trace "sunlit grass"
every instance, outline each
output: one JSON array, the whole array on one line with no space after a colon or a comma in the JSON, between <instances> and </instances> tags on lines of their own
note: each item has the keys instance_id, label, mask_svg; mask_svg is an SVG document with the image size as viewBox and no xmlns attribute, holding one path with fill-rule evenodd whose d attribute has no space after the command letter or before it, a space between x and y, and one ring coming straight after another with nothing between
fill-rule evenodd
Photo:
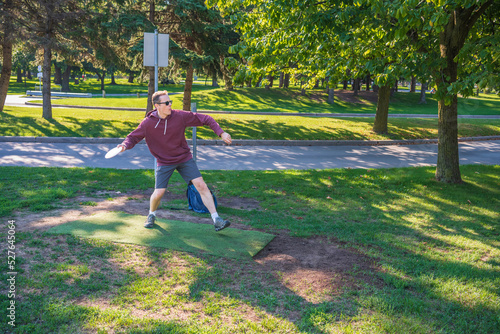
<instances>
[{"instance_id":1,"label":"sunlit grass","mask_svg":"<svg viewBox=\"0 0 500 334\"><path fill-rule=\"evenodd\" d=\"M419 139L438 138L437 119L401 118L394 118L389 120L389 135L376 134L372 131L374 118L349 118L249 115L239 115L233 114L225 115L215 114L213 116L223 129L232 135L233 139L294 140L358 140ZM41 108L5 107L4 112L0 114L0 135L7 136L100 137L112 137L123 138L136 128L145 115L141 112L135 111L121 111L74 109L53 109L53 120L46 120L41 117L42 113ZM459 119L459 137L500 135L500 119ZM213 139L217 137L209 127L199 127L197 133L199 139ZM191 138L191 129L187 129L187 138Z\"/></svg>"},{"instance_id":2,"label":"sunlit grass","mask_svg":"<svg viewBox=\"0 0 500 334\"><path fill-rule=\"evenodd\" d=\"M40 232L18 233L18 247L23 250L19 260L23 270L19 275L18 288L23 299L20 303L18 332L58 332L83 328L92 332L103 331L140 332L151 331L183 333L270 333L333 333L347 331L374 333L430 332L463 333L494 333L499 331L498 315L500 310L500 166L466 166L461 167L464 184L444 184L435 181L433 167L377 170L357 169L266 171L204 171L204 179L214 187L219 197L244 197L258 200L262 209L249 211L219 206L220 213L239 223L270 232L302 237L320 237L331 241L348 250L353 249L373 261L373 268L359 273L374 280L358 280L355 289L346 289L337 295L326 295L312 289L288 290L284 277L259 271L252 261L238 261L210 256L46 234ZM152 171L124 171L120 170L0 167L0 185L3 189L0 205L2 217L12 217L15 209L24 212L38 205L38 210L64 208L71 199L79 195L95 196L98 190L127 192L152 188L154 180ZM186 192L179 176L174 173L172 191L181 194ZM58 183L62 177L73 182Z\"/></svg>"},{"instance_id":3,"label":"sunlit grass","mask_svg":"<svg viewBox=\"0 0 500 334\"><path fill-rule=\"evenodd\" d=\"M271 112L290 113L301 113L305 114L312 113L376 113L376 102L350 103L337 98L334 104L327 104L327 96L324 89L309 90L306 96L301 96L299 88L277 89L268 90L261 88L237 88L232 91L228 91L222 88L213 88L202 86L193 86L192 102L197 102L197 110L224 111ZM394 94L389 107L389 114L438 114L438 102L433 94L427 94L427 104L419 104L420 93L409 93L402 92ZM53 100L52 104L125 108L147 108L147 99L143 96L139 98L135 97L114 97L108 96L104 98L100 97L88 98L66 98ZM458 115L500 115L500 97L492 94L479 94L481 95L468 98L458 97ZM175 94L170 95L175 109L183 109L183 92L182 87L165 88ZM33 98L33 102L41 103L40 98Z\"/></svg>"}]
</instances>

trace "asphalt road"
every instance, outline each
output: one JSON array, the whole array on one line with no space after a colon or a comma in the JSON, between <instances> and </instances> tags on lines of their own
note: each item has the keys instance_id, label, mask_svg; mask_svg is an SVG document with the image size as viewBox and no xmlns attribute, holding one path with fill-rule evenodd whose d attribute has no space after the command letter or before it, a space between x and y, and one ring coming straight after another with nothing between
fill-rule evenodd
<instances>
[{"instance_id":1,"label":"asphalt road","mask_svg":"<svg viewBox=\"0 0 500 334\"><path fill-rule=\"evenodd\" d=\"M381 168L423 166L435 166L437 161L437 144L421 144L417 145L357 146L198 146L197 162L201 170L267 170L300 169L357 168ZM1 142L0 147L0 166L57 167L91 167L129 169L147 169L154 168L154 160L145 144L138 144L134 149L126 151L111 159L103 158L107 151L116 146L116 144L92 143L47 143L25 142ZM460 164L477 164L500 165L500 140L464 142L459 144Z\"/></svg>"}]
</instances>

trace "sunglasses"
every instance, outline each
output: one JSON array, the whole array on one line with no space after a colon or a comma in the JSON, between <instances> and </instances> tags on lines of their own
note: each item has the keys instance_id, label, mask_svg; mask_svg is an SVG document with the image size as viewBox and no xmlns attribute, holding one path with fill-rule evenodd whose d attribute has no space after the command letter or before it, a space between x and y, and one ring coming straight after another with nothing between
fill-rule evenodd
<instances>
[{"instance_id":1,"label":"sunglasses","mask_svg":"<svg viewBox=\"0 0 500 334\"><path fill-rule=\"evenodd\" d=\"M172 101L167 101L163 102L158 102L155 104L165 104L167 106L172 104L174 102Z\"/></svg>"}]
</instances>

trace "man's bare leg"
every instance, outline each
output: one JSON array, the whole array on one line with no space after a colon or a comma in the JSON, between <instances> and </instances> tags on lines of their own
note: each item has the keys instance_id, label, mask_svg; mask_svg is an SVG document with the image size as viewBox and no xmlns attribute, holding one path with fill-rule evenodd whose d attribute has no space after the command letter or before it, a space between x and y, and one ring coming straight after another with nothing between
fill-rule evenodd
<instances>
[{"instance_id":1,"label":"man's bare leg","mask_svg":"<svg viewBox=\"0 0 500 334\"><path fill-rule=\"evenodd\" d=\"M154 213L157 209L159 206L161 202L161 200L166 190L166 188L159 188L154 191L150 198L150 212L148 216L144 225L144 227L148 228L152 228L156 219L156 215Z\"/></svg>"},{"instance_id":2,"label":"man's bare leg","mask_svg":"<svg viewBox=\"0 0 500 334\"><path fill-rule=\"evenodd\" d=\"M214 227L217 232L229 226L230 226L230 222L221 218L218 214L216 210L214 201L210 190L204 181L202 177L197 178L192 180L191 181L200 194L201 197L204 204L211 214L214 222Z\"/></svg>"},{"instance_id":3,"label":"man's bare leg","mask_svg":"<svg viewBox=\"0 0 500 334\"><path fill-rule=\"evenodd\" d=\"M156 211L159 206L161 202L161 200L166 190L166 188L157 188L159 189L155 189L150 198L150 212L152 212Z\"/></svg>"},{"instance_id":4,"label":"man's bare leg","mask_svg":"<svg viewBox=\"0 0 500 334\"><path fill-rule=\"evenodd\" d=\"M201 176L197 178L192 180L191 181L199 193L204 204L211 214L216 213L215 203L214 203L212 195L209 188L208 187Z\"/></svg>"}]
</instances>

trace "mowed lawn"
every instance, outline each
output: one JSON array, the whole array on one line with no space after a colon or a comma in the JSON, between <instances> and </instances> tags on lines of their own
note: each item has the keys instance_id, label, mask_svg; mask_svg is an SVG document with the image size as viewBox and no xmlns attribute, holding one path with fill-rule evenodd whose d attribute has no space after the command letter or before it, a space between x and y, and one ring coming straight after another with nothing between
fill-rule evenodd
<instances>
[{"instance_id":1,"label":"mowed lawn","mask_svg":"<svg viewBox=\"0 0 500 334\"><path fill-rule=\"evenodd\" d=\"M372 140L395 139L418 139L437 138L437 118L389 118L389 134L385 135L377 134L372 131L374 118L345 118L323 117L284 116L226 114L212 114L223 129L232 135L233 139L292 140ZM71 109L53 108L53 119L47 121L41 117L42 113L41 108L18 107L6 106L0 116L0 135L5 136L79 137L124 137L134 129L140 123L144 116L144 112L132 111L110 110ZM459 137L500 135L500 119L459 119ZM216 135L207 127L199 127L198 132L198 139L213 139ZM187 138L191 137L190 129L187 129Z\"/></svg>"},{"instance_id":2,"label":"mowed lawn","mask_svg":"<svg viewBox=\"0 0 500 334\"><path fill-rule=\"evenodd\" d=\"M443 184L435 181L433 167L383 169L379 170L345 169L294 171L207 171L203 174L220 198L251 202L254 209L220 206L219 211L239 226L276 234L291 247L308 246L300 258L318 254L325 246L335 247L342 257L324 257L330 266L319 268L314 263L291 257L282 243L270 244L276 253L267 265L261 260L234 260L215 256L47 234L43 229L26 229L28 222L36 217L55 221L67 211L83 211L122 197L127 206L141 204L137 194L149 194L154 181L153 171L76 168L0 168L0 211L5 220L16 220L16 328L2 326L2 332L25 333L463 333L500 333L500 166L461 166L463 184ZM175 173L168 198L159 211L167 213L169 207L186 208L185 185ZM1 263L0 285L3 292L7 289L7 264ZM0 307L5 311L9 301L5 292L0 297ZM2 234L6 236L7 224L2 224ZM147 199L141 203L147 213ZM186 214L202 218L208 215Z\"/></svg>"},{"instance_id":3,"label":"mowed lawn","mask_svg":"<svg viewBox=\"0 0 500 334\"><path fill-rule=\"evenodd\" d=\"M6 333L398 333L500 333L500 166L461 165L463 184L445 184L434 181L434 167L379 169L351 169L264 171L204 171L204 178L221 200L242 205L220 205L218 211L234 223L232 228L253 229L277 235L276 242L266 246L267 258L260 254L255 259L237 260L200 253L192 253L87 239L66 235L53 235L45 232L50 223L57 224L63 216L105 207L115 210L126 207L143 207L146 214L154 180L154 171L80 168L46 168L0 167L0 214L4 219L0 234L7 235L9 221L15 221L15 269L8 268L6 260L0 264L0 290L8 291L8 271L16 270L16 327L10 327L4 317L0 331ZM363 139L398 139L435 138L437 134L437 119L389 118L389 136L372 134L373 118L347 118L249 115L213 115L223 128L237 139ZM6 107L0 115L0 136L25 136L123 137L136 127L145 113L120 110L53 109L54 120L41 119L41 108ZM262 93L258 98L249 90L237 90L238 98L224 91L201 88L196 91L201 109L224 110L275 110L309 112L334 108L339 112L374 112L371 102L340 103L330 108L318 93L301 98L293 89L279 100ZM159 211L181 213L197 220L208 216L186 212L185 185L178 174L174 174L167 196ZM459 136L500 135L499 120L471 120L459 119ZM414 96L401 93L394 97L391 113L437 113L437 103L428 95L429 107L415 105ZM498 97L481 95L477 100L460 100L462 114L498 114ZM120 103L124 106L137 98L107 98L98 103ZM10 302L7 293L1 293L0 308L6 310ZM214 138L209 129L199 128L200 138ZM115 92L144 90L131 86L116 88ZM173 95L176 106L180 106L179 95ZM293 248L304 250L294 257ZM44 222L35 228L32 221ZM121 205L109 206L119 199Z\"/></svg>"},{"instance_id":4,"label":"mowed lawn","mask_svg":"<svg viewBox=\"0 0 500 334\"><path fill-rule=\"evenodd\" d=\"M297 113L305 114L316 113L376 113L376 93L360 92L359 98L352 98L352 92L340 91L340 97L337 97L334 104L328 104L325 91L318 89L307 91L306 95L302 96L298 88L281 89L277 88L268 90L261 88L236 88L232 91L228 91L222 88L213 89L202 86L193 86L192 102L197 102L197 110L264 112ZM426 104L419 104L420 93L397 92L391 99L389 114L437 114L438 108L438 102L433 94L426 94ZM127 96L102 98L98 96L93 98L65 98L52 100L54 105L66 105L112 107L117 108L146 108L146 98L143 96L139 98ZM494 94L479 94L481 95L468 98L458 97L458 115L500 115L500 97ZM167 86L168 91L175 93L170 96L173 102L174 108L182 109L183 93L176 87L170 90ZM33 98L33 102L42 103L40 99Z\"/></svg>"}]
</instances>

